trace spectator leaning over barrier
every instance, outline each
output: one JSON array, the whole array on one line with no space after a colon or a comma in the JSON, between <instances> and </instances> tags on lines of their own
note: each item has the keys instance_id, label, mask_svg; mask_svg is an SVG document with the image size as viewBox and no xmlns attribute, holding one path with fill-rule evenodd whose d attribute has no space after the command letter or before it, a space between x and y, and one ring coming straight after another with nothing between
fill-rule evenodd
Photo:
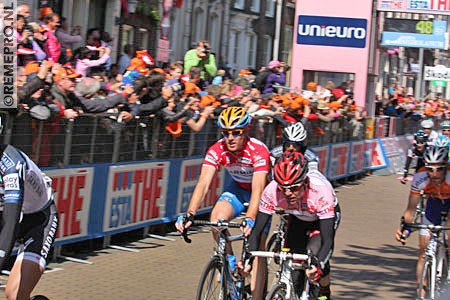
<instances>
[{"instance_id":1,"label":"spectator leaning over barrier","mask_svg":"<svg viewBox=\"0 0 450 300\"><path fill-rule=\"evenodd\" d=\"M190 50L185 53L184 60L184 72L189 73L192 67L197 67L201 70L200 76L203 81L210 81L216 75L217 69L214 53L212 55L209 43L205 40L200 40L197 44L196 48Z\"/></svg>"},{"instance_id":2,"label":"spectator leaning over barrier","mask_svg":"<svg viewBox=\"0 0 450 300\"><path fill-rule=\"evenodd\" d=\"M2 220L0 234L0 268L3 269L6 265L16 241L23 241L25 247L19 252L10 272L4 293L6 299L30 299L31 294L45 270L50 250L55 240L58 223L58 216L53 195L51 178L45 175L28 156L18 149L10 145L0 145L0 178L3 183L2 192L2 207L1 216ZM0 132L3 127L0 120Z\"/></svg>"},{"instance_id":3,"label":"spectator leaning over barrier","mask_svg":"<svg viewBox=\"0 0 450 300\"><path fill-rule=\"evenodd\" d=\"M79 108L78 103L79 101L73 92L75 91L76 83L76 78L80 78L82 76L76 73L71 67L67 66L65 67L61 67L54 76L54 83L51 90L56 102L60 103L64 109L64 114L65 118L70 119L76 118L82 111Z\"/></svg>"},{"instance_id":4,"label":"spectator leaning over barrier","mask_svg":"<svg viewBox=\"0 0 450 300\"><path fill-rule=\"evenodd\" d=\"M92 67L99 66L105 64L110 57L111 49L102 46L93 50L87 47L83 47L79 48L75 51L74 55L76 59L76 63L75 72L81 75L81 77L86 77ZM94 58L98 56L97 60Z\"/></svg>"}]
</instances>

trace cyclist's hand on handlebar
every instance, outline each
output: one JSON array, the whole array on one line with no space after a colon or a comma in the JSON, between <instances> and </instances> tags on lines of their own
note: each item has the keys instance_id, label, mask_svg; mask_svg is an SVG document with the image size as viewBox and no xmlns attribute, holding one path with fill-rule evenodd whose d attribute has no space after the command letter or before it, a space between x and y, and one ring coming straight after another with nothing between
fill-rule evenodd
<instances>
[{"instance_id":1,"label":"cyclist's hand on handlebar","mask_svg":"<svg viewBox=\"0 0 450 300\"><path fill-rule=\"evenodd\" d=\"M308 277L311 282L318 282L320 279L322 274L322 270L318 267L314 265L309 269L306 269L305 272L306 276Z\"/></svg>"},{"instance_id":2,"label":"cyclist's hand on handlebar","mask_svg":"<svg viewBox=\"0 0 450 300\"><path fill-rule=\"evenodd\" d=\"M400 242L404 245L406 243L406 239L409 237L410 233L410 231L406 229L403 229L403 231L400 227L396 232L395 235L395 239L399 242Z\"/></svg>"},{"instance_id":3,"label":"cyclist's hand on handlebar","mask_svg":"<svg viewBox=\"0 0 450 300\"><path fill-rule=\"evenodd\" d=\"M406 184L408 182L408 178L407 177L403 177L401 180L402 185L403 184Z\"/></svg>"},{"instance_id":4,"label":"cyclist's hand on handlebar","mask_svg":"<svg viewBox=\"0 0 450 300\"><path fill-rule=\"evenodd\" d=\"M252 219L247 217L247 219L246 217L242 223L241 228L241 229L243 233L246 237L250 235L255 224L255 221Z\"/></svg>"},{"instance_id":5,"label":"cyclist's hand on handlebar","mask_svg":"<svg viewBox=\"0 0 450 300\"><path fill-rule=\"evenodd\" d=\"M187 229L192 225L193 215L188 213L189 214L181 215L179 216L175 224L176 227L179 232L183 232Z\"/></svg>"}]
</instances>

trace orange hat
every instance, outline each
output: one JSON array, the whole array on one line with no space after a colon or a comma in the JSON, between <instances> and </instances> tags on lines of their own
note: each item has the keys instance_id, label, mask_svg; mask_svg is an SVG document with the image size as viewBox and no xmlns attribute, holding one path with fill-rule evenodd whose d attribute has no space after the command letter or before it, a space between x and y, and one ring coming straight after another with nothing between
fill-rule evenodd
<instances>
[{"instance_id":1,"label":"orange hat","mask_svg":"<svg viewBox=\"0 0 450 300\"><path fill-rule=\"evenodd\" d=\"M53 11L51 7L44 7L40 9L40 11L38 19L41 20L42 20L44 16L49 14L53 13Z\"/></svg>"},{"instance_id":2,"label":"orange hat","mask_svg":"<svg viewBox=\"0 0 450 300\"><path fill-rule=\"evenodd\" d=\"M67 79L77 78L81 77L81 75L77 73L75 73L74 69L71 67L62 67L58 70L57 74L55 74L53 78L54 82L59 82L60 80Z\"/></svg>"},{"instance_id":3,"label":"orange hat","mask_svg":"<svg viewBox=\"0 0 450 300\"><path fill-rule=\"evenodd\" d=\"M193 94L201 92L201 89L195 84L191 82L185 82L185 87L184 94Z\"/></svg>"},{"instance_id":4,"label":"orange hat","mask_svg":"<svg viewBox=\"0 0 450 300\"><path fill-rule=\"evenodd\" d=\"M253 73L247 69L242 69L241 71L240 69L239 76L249 75Z\"/></svg>"},{"instance_id":5,"label":"orange hat","mask_svg":"<svg viewBox=\"0 0 450 300\"><path fill-rule=\"evenodd\" d=\"M340 108L342 106L340 102L338 101L334 101L329 103L328 104L328 105L331 109L336 110Z\"/></svg>"},{"instance_id":6,"label":"orange hat","mask_svg":"<svg viewBox=\"0 0 450 300\"><path fill-rule=\"evenodd\" d=\"M307 85L307 90L314 91L317 89L317 83L315 82L308 82Z\"/></svg>"},{"instance_id":7,"label":"orange hat","mask_svg":"<svg viewBox=\"0 0 450 300\"><path fill-rule=\"evenodd\" d=\"M27 75L27 76L38 72L40 67L38 63L34 61L30 62L25 65L25 75Z\"/></svg>"},{"instance_id":8,"label":"orange hat","mask_svg":"<svg viewBox=\"0 0 450 300\"><path fill-rule=\"evenodd\" d=\"M176 137L180 137L182 132L182 123L181 125L182 120L180 118L179 120L172 122L168 123L165 128L172 136Z\"/></svg>"}]
</instances>

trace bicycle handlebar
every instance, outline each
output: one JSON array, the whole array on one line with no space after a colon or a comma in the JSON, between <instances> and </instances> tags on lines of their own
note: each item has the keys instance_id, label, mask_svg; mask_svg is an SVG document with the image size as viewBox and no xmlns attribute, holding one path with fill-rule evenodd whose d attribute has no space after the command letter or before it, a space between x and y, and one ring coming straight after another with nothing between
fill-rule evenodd
<instances>
[{"instance_id":1,"label":"bicycle handlebar","mask_svg":"<svg viewBox=\"0 0 450 300\"><path fill-rule=\"evenodd\" d=\"M310 256L306 254L300 254L283 252L279 253L278 252L262 251L252 251L249 253L253 256L269 258L280 258L298 260L302 260L307 261L310 257Z\"/></svg>"},{"instance_id":2,"label":"bicycle handlebar","mask_svg":"<svg viewBox=\"0 0 450 300\"><path fill-rule=\"evenodd\" d=\"M450 226L434 225L428 225L412 223L404 223L404 227L410 228L413 229L425 229L429 230L433 232L437 232L441 231L450 230Z\"/></svg>"},{"instance_id":3,"label":"bicycle handlebar","mask_svg":"<svg viewBox=\"0 0 450 300\"><path fill-rule=\"evenodd\" d=\"M227 221L220 220L216 222L212 222L204 220L192 220L192 225L202 225L214 227L219 227L236 228L245 227L246 225L245 219L242 223L229 222ZM185 228L181 234L181 235L186 243L191 243L192 241L188 236L187 231L189 231Z\"/></svg>"}]
</instances>

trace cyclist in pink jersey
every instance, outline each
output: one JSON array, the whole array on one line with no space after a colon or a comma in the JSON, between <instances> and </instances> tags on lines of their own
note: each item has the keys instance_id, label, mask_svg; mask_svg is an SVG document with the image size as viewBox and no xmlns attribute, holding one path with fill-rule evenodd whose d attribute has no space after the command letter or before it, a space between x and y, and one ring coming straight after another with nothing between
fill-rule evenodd
<instances>
[{"instance_id":1,"label":"cyclist in pink jersey","mask_svg":"<svg viewBox=\"0 0 450 300\"><path fill-rule=\"evenodd\" d=\"M247 237L251 232L255 223L255 218L257 214L262 192L265 186L270 164L270 157L268 148L259 140L249 137L246 130L251 121L249 114L241 107L229 107L221 112L218 121L223 137L209 148L202 166L199 179L190 200L188 210L184 216L179 216L175 225L178 231L182 232L191 226L193 218L209 190L210 185L214 176L221 166L225 168L232 178L230 183L219 197L211 213L210 219L214 222L220 219L230 220L238 216L245 208L244 203L249 202L246 214L246 227L242 230ZM232 250L228 248L229 256L232 256ZM217 232L213 231L214 236L217 240ZM256 300L261 297L253 295Z\"/></svg>"},{"instance_id":2,"label":"cyclist in pink jersey","mask_svg":"<svg viewBox=\"0 0 450 300\"><path fill-rule=\"evenodd\" d=\"M305 253L310 249L314 256L314 267L305 273L314 282L318 282L320 288L316 290L314 296L323 299L330 299L330 260L334 246L334 237L340 221L340 208L332 186L324 177L319 175L314 172L308 173L308 163L301 153L286 151L276 162L273 170L274 178L263 191L256 223L250 239L250 247L253 251L259 243L258 238L270 220L276 208L282 208L285 212L290 214L289 226L286 239L286 247L291 249L292 253ZM304 278L304 273L296 270L293 274L296 293L301 296Z\"/></svg>"}]
</instances>

